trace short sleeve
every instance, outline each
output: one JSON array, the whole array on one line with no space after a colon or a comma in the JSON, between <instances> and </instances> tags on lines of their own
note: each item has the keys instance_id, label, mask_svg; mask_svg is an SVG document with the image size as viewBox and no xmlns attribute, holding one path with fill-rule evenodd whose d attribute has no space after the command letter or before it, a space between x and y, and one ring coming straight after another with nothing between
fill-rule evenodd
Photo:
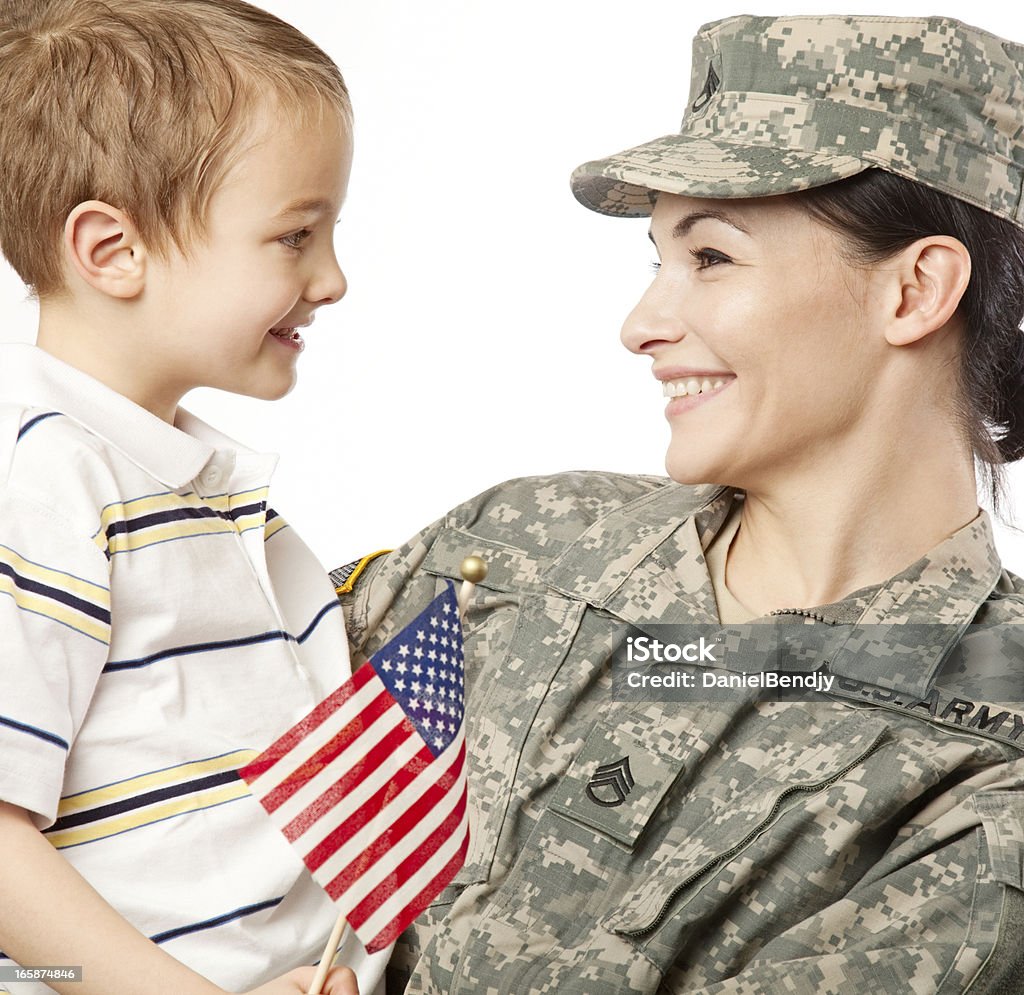
<instances>
[{"instance_id":1,"label":"short sleeve","mask_svg":"<svg viewBox=\"0 0 1024 995\"><path fill-rule=\"evenodd\" d=\"M67 757L87 710L108 655L111 619L109 569L105 552L87 535L75 535L71 527L52 511L7 488L0 495L0 688L0 799L32 811L41 829L51 824L56 816Z\"/></svg>"}]
</instances>

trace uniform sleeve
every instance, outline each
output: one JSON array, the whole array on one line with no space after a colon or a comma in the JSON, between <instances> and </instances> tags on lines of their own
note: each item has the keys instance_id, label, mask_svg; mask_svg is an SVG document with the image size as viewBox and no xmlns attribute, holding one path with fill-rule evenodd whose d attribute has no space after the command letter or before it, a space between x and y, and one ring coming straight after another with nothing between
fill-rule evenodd
<instances>
[{"instance_id":1,"label":"uniform sleeve","mask_svg":"<svg viewBox=\"0 0 1024 995\"><path fill-rule=\"evenodd\" d=\"M864 995L876 992L897 992L998 995L1020 992L1024 953L1024 760L1005 767L1017 783L1002 790L982 790L970 795L930 824L910 826L886 857L843 898L767 943L740 973L726 980L695 989L670 972L658 992L694 995L769 995L780 991L795 995Z\"/></svg>"},{"instance_id":2,"label":"uniform sleeve","mask_svg":"<svg viewBox=\"0 0 1024 995\"><path fill-rule=\"evenodd\" d=\"M108 654L111 617L109 574L105 553L87 536L77 536L57 515L8 489L0 494L0 623L3 638L0 667L0 798L33 812L41 829L55 820L67 757L82 722Z\"/></svg>"},{"instance_id":3,"label":"uniform sleeve","mask_svg":"<svg viewBox=\"0 0 1024 995\"><path fill-rule=\"evenodd\" d=\"M405 623L418 614L436 594L437 579L420 569L435 539L446 523L442 520L427 527L402 546L385 555L374 557L361 569L356 583L341 597L349 639L353 670ZM349 568L341 568L330 575L336 583L349 576Z\"/></svg>"}]
</instances>

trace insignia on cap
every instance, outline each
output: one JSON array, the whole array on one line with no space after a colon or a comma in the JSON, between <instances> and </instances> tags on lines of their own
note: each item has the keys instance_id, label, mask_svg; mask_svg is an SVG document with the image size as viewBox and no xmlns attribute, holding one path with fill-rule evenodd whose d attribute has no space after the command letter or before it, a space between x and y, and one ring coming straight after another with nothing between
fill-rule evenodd
<instances>
[{"instance_id":1,"label":"insignia on cap","mask_svg":"<svg viewBox=\"0 0 1024 995\"><path fill-rule=\"evenodd\" d=\"M695 112L699 112L705 108L713 95L717 92L721 85L721 81L712 64L709 63L707 76L703 89L690 108Z\"/></svg>"}]
</instances>

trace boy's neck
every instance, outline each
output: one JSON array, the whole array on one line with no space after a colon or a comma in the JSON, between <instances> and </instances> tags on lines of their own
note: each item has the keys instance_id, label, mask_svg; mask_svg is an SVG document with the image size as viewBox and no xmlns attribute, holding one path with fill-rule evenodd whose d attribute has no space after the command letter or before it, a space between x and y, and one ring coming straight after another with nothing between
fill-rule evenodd
<instances>
[{"instance_id":1,"label":"boy's neck","mask_svg":"<svg viewBox=\"0 0 1024 995\"><path fill-rule=\"evenodd\" d=\"M185 391L166 381L155 350L149 347L146 331L147 326L136 306L129 302L119 302L113 308L100 301L82 301L69 294L41 300L37 345L52 356L85 373L169 423L173 424L180 399Z\"/></svg>"}]
</instances>

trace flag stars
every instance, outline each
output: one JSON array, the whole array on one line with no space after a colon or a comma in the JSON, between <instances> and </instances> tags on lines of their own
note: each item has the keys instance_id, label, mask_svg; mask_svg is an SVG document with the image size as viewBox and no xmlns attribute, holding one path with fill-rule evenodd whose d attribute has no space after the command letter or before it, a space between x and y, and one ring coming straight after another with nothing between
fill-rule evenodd
<instances>
[{"instance_id":1,"label":"flag stars","mask_svg":"<svg viewBox=\"0 0 1024 995\"><path fill-rule=\"evenodd\" d=\"M420 646L416 646L413 652L415 659L422 659L424 655L424 652Z\"/></svg>"},{"instance_id":2,"label":"flag stars","mask_svg":"<svg viewBox=\"0 0 1024 995\"><path fill-rule=\"evenodd\" d=\"M396 667L397 673L403 674L407 673L408 669L407 664L403 661L399 661Z\"/></svg>"},{"instance_id":3,"label":"flag stars","mask_svg":"<svg viewBox=\"0 0 1024 995\"><path fill-rule=\"evenodd\" d=\"M410 651L407 645L401 645L398 650L399 655L404 658L408 657Z\"/></svg>"},{"instance_id":4,"label":"flag stars","mask_svg":"<svg viewBox=\"0 0 1024 995\"><path fill-rule=\"evenodd\" d=\"M414 663L411 669L412 674L418 677L423 673L423 669L419 663Z\"/></svg>"},{"instance_id":5,"label":"flag stars","mask_svg":"<svg viewBox=\"0 0 1024 995\"><path fill-rule=\"evenodd\" d=\"M426 633L422 630L417 630L416 635L416 640L420 642L424 641L426 638Z\"/></svg>"},{"instance_id":6,"label":"flag stars","mask_svg":"<svg viewBox=\"0 0 1024 995\"><path fill-rule=\"evenodd\" d=\"M391 662L384 658L381 662L381 668L385 671L390 671L392 668Z\"/></svg>"}]
</instances>

